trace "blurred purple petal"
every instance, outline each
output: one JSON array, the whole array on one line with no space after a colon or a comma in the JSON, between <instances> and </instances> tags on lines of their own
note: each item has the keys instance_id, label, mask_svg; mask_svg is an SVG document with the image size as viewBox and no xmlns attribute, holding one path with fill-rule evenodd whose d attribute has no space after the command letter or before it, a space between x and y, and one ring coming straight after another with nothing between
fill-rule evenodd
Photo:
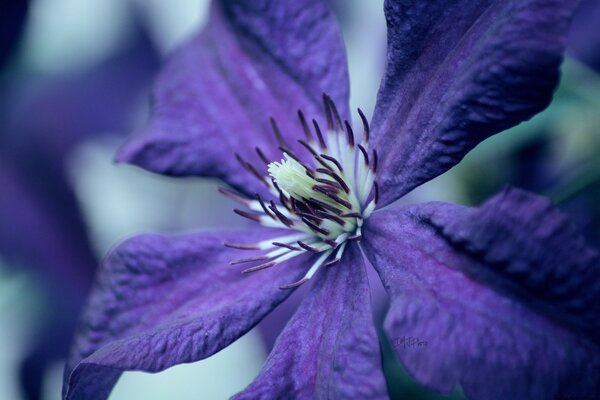
<instances>
[{"instance_id":1,"label":"blurred purple petal","mask_svg":"<svg viewBox=\"0 0 600 400\"><path fill-rule=\"evenodd\" d=\"M177 50L166 63L155 87L152 117L147 128L121 150L118 161L132 163L153 171L171 175L191 175L216 176L249 193L264 191L264 187L241 167L234 156L236 152L257 167L264 165L254 150L259 146L270 160L281 156L269 120L273 116L286 137L304 137L295 111L302 108L309 118L322 116L321 95L325 91L340 105L342 114L347 115L348 80L344 47L334 19L326 5L320 0L289 1L213 1L208 26ZM297 148L298 144L292 139L289 147Z\"/></svg>"},{"instance_id":2,"label":"blurred purple petal","mask_svg":"<svg viewBox=\"0 0 600 400\"><path fill-rule=\"evenodd\" d=\"M379 93L372 125L376 145L381 157L379 180L382 191L381 205L388 204L417 186L444 172L461 160L464 155L482 140L529 118L547 106L558 81L558 68L562 58L570 18L577 2L573 0L437 1L388 0L385 4L388 27L388 63Z\"/></svg>"},{"instance_id":3,"label":"blurred purple petal","mask_svg":"<svg viewBox=\"0 0 600 400\"><path fill-rule=\"evenodd\" d=\"M87 229L81 215L78 203L67 179L65 168L66 159L77 144L94 136L110 133L123 133L132 128L141 96L157 64L157 54L139 26L130 44L105 62L87 70L75 71L63 76L17 76L9 82L3 82L0 112L1 121L0 140L0 218L3 222L0 228L0 254L13 266L29 270L41 282L43 302L48 309L43 312L44 318L21 367L21 380L28 399L39 399L41 382L47 363L66 356L76 320L93 279L97 261L88 240Z\"/></svg>"},{"instance_id":4,"label":"blurred purple petal","mask_svg":"<svg viewBox=\"0 0 600 400\"><path fill-rule=\"evenodd\" d=\"M367 275L360 251L357 246L352 246L341 263L326 268L315 281L310 291L278 339L262 371L249 387L233 398L236 399L315 399L387 399L387 390L382 370L378 339L374 328Z\"/></svg>"},{"instance_id":5,"label":"blurred purple petal","mask_svg":"<svg viewBox=\"0 0 600 400\"><path fill-rule=\"evenodd\" d=\"M517 190L508 190L493 198L477 210L441 203L432 203L375 213L367 223L365 250L378 270L393 301L384 327L395 345L396 354L414 377L424 385L446 392L459 383L470 399L536 399L593 397L600 388L600 349L598 341L600 329L600 255L589 248L570 223L543 198Z\"/></svg>"},{"instance_id":6,"label":"blurred purple petal","mask_svg":"<svg viewBox=\"0 0 600 400\"><path fill-rule=\"evenodd\" d=\"M161 371L176 364L196 361L208 357L230 344L253 327L270 311L292 292L278 287L299 280L305 270L299 267L305 259L300 259L265 270L242 275L240 265L230 265L230 261L240 258L240 251L224 247L223 242L248 243L273 237L273 230L247 230L190 234L185 236L144 235L135 237L118 246L105 260L89 302L65 375L69 383L65 386L67 399L106 399L122 370ZM256 251L246 251L243 256L254 257Z\"/></svg>"},{"instance_id":7,"label":"blurred purple petal","mask_svg":"<svg viewBox=\"0 0 600 400\"><path fill-rule=\"evenodd\" d=\"M568 40L568 49L569 53L579 60L600 73L600 34L599 30L600 18L600 1L596 0L582 0L578 10L576 13L572 23Z\"/></svg>"}]
</instances>

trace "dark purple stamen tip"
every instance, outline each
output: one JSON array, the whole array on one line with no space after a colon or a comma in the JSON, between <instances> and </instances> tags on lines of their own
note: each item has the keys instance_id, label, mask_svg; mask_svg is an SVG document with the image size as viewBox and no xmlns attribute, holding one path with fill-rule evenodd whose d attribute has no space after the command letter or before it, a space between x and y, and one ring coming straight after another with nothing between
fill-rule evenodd
<instances>
[{"instance_id":1,"label":"dark purple stamen tip","mask_svg":"<svg viewBox=\"0 0 600 400\"><path fill-rule=\"evenodd\" d=\"M219 193L220 193L230 198L235 201L239 202L245 205L246 205L250 204L249 200L245 198L239 194L232 191L223 187L219 187L218 189Z\"/></svg>"},{"instance_id":2,"label":"dark purple stamen tip","mask_svg":"<svg viewBox=\"0 0 600 400\"><path fill-rule=\"evenodd\" d=\"M298 247L289 244L278 242L272 242L272 245L279 247L287 248L288 249L294 251L301 251L302 249Z\"/></svg>"},{"instance_id":3,"label":"dark purple stamen tip","mask_svg":"<svg viewBox=\"0 0 600 400\"><path fill-rule=\"evenodd\" d=\"M276 120L272 117L269 118L269 119L271 126L271 127L279 145L280 146L282 146L287 147L285 141L277 124Z\"/></svg>"},{"instance_id":4,"label":"dark purple stamen tip","mask_svg":"<svg viewBox=\"0 0 600 400\"><path fill-rule=\"evenodd\" d=\"M363 132L364 141L367 142L369 141L369 137L370 133L369 124L367 119L363 112L360 108L358 108L358 112L360 116L363 126L364 131Z\"/></svg>"},{"instance_id":5,"label":"dark purple stamen tip","mask_svg":"<svg viewBox=\"0 0 600 400\"><path fill-rule=\"evenodd\" d=\"M270 163L270 162L259 147L255 147L255 151L256 151L259 157L263 163L264 163L268 166Z\"/></svg>"},{"instance_id":6,"label":"dark purple stamen tip","mask_svg":"<svg viewBox=\"0 0 600 400\"><path fill-rule=\"evenodd\" d=\"M312 119L313 124L317 135L320 146L322 149L326 149L327 147L325 142L320 128L316 120L314 119Z\"/></svg>"},{"instance_id":7,"label":"dark purple stamen tip","mask_svg":"<svg viewBox=\"0 0 600 400\"><path fill-rule=\"evenodd\" d=\"M345 182L339 175L332 171L328 169L318 168L316 171L327 175L330 176L336 180L336 181L341 187L344 192L349 193L350 189Z\"/></svg>"},{"instance_id":8,"label":"dark purple stamen tip","mask_svg":"<svg viewBox=\"0 0 600 400\"><path fill-rule=\"evenodd\" d=\"M248 268L242 271L240 271L244 274L268 268L276 265L277 263L274 261L270 261L272 262L265 263L254 267Z\"/></svg>"},{"instance_id":9,"label":"dark purple stamen tip","mask_svg":"<svg viewBox=\"0 0 600 400\"><path fill-rule=\"evenodd\" d=\"M373 149L372 156L373 161L372 162L372 169L373 173L375 173L377 172L378 162L378 154L376 150L377 149Z\"/></svg>"},{"instance_id":10,"label":"dark purple stamen tip","mask_svg":"<svg viewBox=\"0 0 600 400\"><path fill-rule=\"evenodd\" d=\"M275 214L282 223L287 226L290 227L294 225L294 223L278 210L274 202L271 199L269 209L275 213Z\"/></svg>"},{"instance_id":11,"label":"dark purple stamen tip","mask_svg":"<svg viewBox=\"0 0 600 400\"><path fill-rule=\"evenodd\" d=\"M247 162L237 153L236 152L235 156L238 161L242 166L244 168L253 175L259 180L268 187L270 186L264 176L260 174L254 166L248 162Z\"/></svg>"},{"instance_id":12,"label":"dark purple stamen tip","mask_svg":"<svg viewBox=\"0 0 600 400\"><path fill-rule=\"evenodd\" d=\"M254 257L244 258L236 260L230 262L231 265L235 265L245 263L259 261L261 261L269 259L269 257L265 256L258 256Z\"/></svg>"},{"instance_id":13,"label":"dark purple stamen tip","mask_svg":"<svg viewBox=\"0 0 600 400\"><path fill-rule=\"evenodd\" d=\"M365 162L366 165L369 166L369 159L368 154L365 148L360 144L358 144L358 147L361 152L363 155Z\"/></svg>"},{"instance_id":14,"label":"dark purple stamen tip","mask_svg":"<svg viewBox=\"0 0 600 400\"><path fill-rule=\"evenodd\" d=\"M302 111L298 109L298 116L302 126L307 142L309 142L313 141L313 136L305 117Z\"/></svg>"},{"instance_id":15,"label":"dark purple stamen tip","mask_svg":"<svg viewBox=\"0 0 600 400\"><path fill-rule=\"evenodd\" d=\"M352 129L348 121L346 119L344 122L346 128L347 138L349 146L353 148L355 144L354 141L354 134Z\"/></svg>"},{"instance_id":16,"label":"dark purple stamen tip","mask_svg":"<svg viewBox=\"0 0 600 400\"><path fill-rule=\"evenodd\" d=\"M340 172L343 172L343 169L339 161L333 157L326 154L321 154L321 157L324 158L324 159L334 163Z\"/></svg>"},{"instance_id":17,"label":"dark purple stamen tip","mask_svg":"<svg viewBox=\"0 0 600 400\"><path fill-rule=\"evenodd\" d=\"M223 243L224 246L230 248L244 250L259 250L260 248L259 246L255 245L251 245L232 243L228 243L227 242Z\"/></svg>"},{"instance_id":18,"label":"dark purple stamen tip","mask_svg":"<svg viewBox=\"0 0 600 400\"><path fill-rule=\"evenodd\" d=\"M338 196L335 192L333 192L327 187L322 186L318 185L316 185L311 188L315 191L323 194L334 201L348 209L352 209L352 204Z\"/></svg>"},{"instance_id":19,"label":"dark purple stamen tip","mask_svg":"<svg viewBox=\"0 0 600 400\"><path fill-rule=\"evenodd\" d=\"M257 194L255 195L261 207L265 213L267 215L273 219L276 220L276 217L267 209L266 205L263 200L259 193L255 193Z\"/></svg>"},{"instance_id":20,"label":"dark purple stamen tip","mask_svg":"<svg viewBox=\"0 0 600 400\"><path fill-rule=\"evenodd\" d=\"M299 286L308 281L310 279L304 278L296 282L289 284L280 286L281 289L291 289Z\"/></svg>"},{"instance_id":21,"label":"dark purple stamen tip","mask_svg":"<svg viewBox=\"0 0 600 400\"><path fill-rule=\"evenodd\" d=\"M325 263L324 266L327 267L332 266L340 262L341 259L340 258L336 258L332 260Z\"/></svg>"},{"instance_id":22,"label":"dark purple stamen tip","mask_svg":"<svg viewBox=\"0 0 600 400\"><path fill-rule=\"evenodd\" d=\"M319 250L309 245L308 245L301 241L299 241L297 242L299 246L308 251L315 253L319 253Z\"/></svg>"},{"instance_id":23,"label":"dark purple stamen tip","mask_svg":"<svg viewBox=\"0 0 600 400\"><path fill-rule=\"evenodd\" d=\"M257 214L251 213L243 210L237 209L232 210L237 214L241 216L257 222L261 222L260 221L261 216Z\"/></svg>"},{"instance_id":24,"label":"dark purple stamen tip","mask_svg":"<svg viewBox=\"0 0 600 400\"><path fill-rule=\"evenodd\" d=\"M351 212L349 213L345 213L341 215L341 217L356 218L362 218L362 215L360 213L356 212Z\"/></svg>"},{"instance_id":25,"label":"dark purple stamen tip","mask_svg":"<svg viewBox=\"0 0 600 400\"><path fill-rule=\"evenodd\" d=\"M301 219L309 228L315 232L325 235L329 235L330 233L330 231L326 229L320 227L316 225L306 218L302 217Z\"/></svg>"}]
</instances>

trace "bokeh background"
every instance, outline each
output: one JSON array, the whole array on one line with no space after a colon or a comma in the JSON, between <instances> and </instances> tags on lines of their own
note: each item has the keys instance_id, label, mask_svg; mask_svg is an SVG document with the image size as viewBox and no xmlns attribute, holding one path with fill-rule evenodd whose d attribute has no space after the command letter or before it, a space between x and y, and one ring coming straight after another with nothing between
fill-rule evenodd
<instances>
[{"instance_id":1,"label":"bokeh background","mask_svg":"<svg viewBox=\"0 0 600 400\"><path fill-rule=\"evenodd\" d=\"M173 232L236 226L244 223L231 212L233 205L217 193L218 183L207 179L167 179L132 167L112 164L113 154L126 137L143 124L148 111L148 94L162 57L204 23L209 0L35 0L11 2L0 7L0 399L59 399L64 359L80 308L84 302L98 261L116 242L141 231ZM404 202L438 200L477 205L509 183L550 197L573 218L593 245L600 243L600 79L600 34L594 32L600 20L598 0L588 0L585 11L576 19L561 84L551 106L535 118L478 146L458 167L411 193ZM124 373L110 399L224 399L246 386L259 371L276 332L252 331L233 345L205 361L179 366L158 374ZM346 40L351 76L352 108L361 107L368 116L372 113L385 59L385 26L381 0L330 0ZM449 396L440 396L412 383L392 356L389 343L382 337L385 369L392 398L419 399L462 398L459 390ZM385 299L378 302L376 320L382 321L385 310ZM293 312L293 301L280 314Z\"/></svg>"}]
</instances>

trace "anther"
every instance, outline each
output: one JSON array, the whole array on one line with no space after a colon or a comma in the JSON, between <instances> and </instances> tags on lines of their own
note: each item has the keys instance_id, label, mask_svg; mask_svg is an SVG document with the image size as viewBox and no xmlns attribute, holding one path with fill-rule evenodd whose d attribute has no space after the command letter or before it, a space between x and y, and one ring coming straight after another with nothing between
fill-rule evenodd
<instances>
[{"instance_id":1,"label":"anther","mask_svg":"<svg viewBox=\"0 0 600 400\"><path fill-rule=\"evenodd\" d=\"M359 146L357 146L361 152L364 158L365 164L367 166L369 166L369 159L368 154L365 148L360 144L357 145Z\"/></svg>"},{"instance_id":2,"label":"anther","mask_svg":"<svg viewBox=\"0 0 600 400\"><path fill-rule=\"evenodd\" d=\"M261 220L261 216L258 214L256 214L252 213L237 209L232 210L237 214L241 216L257 222L260 222Z\"/></svg>"},{"instance_id":3,"label":"anther","mask_svg":"<svg viewBox=\"0 0 600 400\"><path fill-rule=\"evenodd\" d=\"M354 142L354 134L352 129L350 125L346 119L344 122L345 124L347 136L348 143L351 148L353 148L355 143Z\"/></svg>"},{"instance_id":4,"label":"anther","mask_svg":"<svg viewBox=\"0 0 600 400\"><path fill-rule=\"evenodd\" d=\"M259 246L255 245L248 245L244 244L230 243L227 242L223 243L224 246L230 248L242 250L259 250L260 248Z\"/></svg>"},{"instance_id":5,"label":"anther","mask_svg":"<svg viewBox=\"0 0 600 400\"><path fill-rule=\"evenodd\" d=\"M370 131L369 124L367 119L363 112L360 108L357 108L358 112L360 116L363 126L364 131L363 132L363 139L364 143L369 141Z\"/></svg>"},{"instance_id":6,"label":"anther","mask_svg":"<svg viewBox=\"0 0 600 400\"><path fill-rule=\"evenodd\" d=\"M316 120L314 119L312 119L313 125L315 128L315 129L318 139L321 149L327 149L327 146L324 140L324 138L320 128Z\"/></svg>"}]
</instances>

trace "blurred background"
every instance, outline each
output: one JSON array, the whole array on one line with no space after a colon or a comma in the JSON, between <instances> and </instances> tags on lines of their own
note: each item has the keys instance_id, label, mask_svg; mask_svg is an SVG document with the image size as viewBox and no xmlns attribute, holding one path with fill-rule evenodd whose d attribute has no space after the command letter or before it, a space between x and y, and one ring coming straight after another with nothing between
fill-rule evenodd
<instances>
[{"instance_id":1,"label":"blurred background","mask_svg":"<svg viewBox=\"0 0 600 400\"><path fill-rule=\"evenodd\" d=\"M64 361L76 321L92 281L98 261L116 242L142 231L174 232L238 225L244 223L231 212L233 205L216 193L217 182L205 179L168 179L131 167L111 163L116 149L146 119L150 86L162 59L169 51L204 23L209 0L15 0L0 6L0 399L59 399ZM600 37L596 29L600 19L600 1L586 0L573 26L562 82L550 107L535 118L478 146L459 166L410 194L403 202L438 200L477 205L509 183L547 196L572 217L592 244L600 243ZM124 373L110 399L222 399L244 388L259 371L277 332L263 331L254 330L233 345L205 361L176 367L159 374ZM350 65L352 105L371 115L385 60L385 26L381 1L330 0L342 27ZM386 339L382 336L385 371L393 399L461 399L459 390L449 396L439 396L411 382L393 356ZM386 300L374 293L377 321L383 321ZM293 311L295 294L277 317Z\"/></svg>"}]
</instances>

